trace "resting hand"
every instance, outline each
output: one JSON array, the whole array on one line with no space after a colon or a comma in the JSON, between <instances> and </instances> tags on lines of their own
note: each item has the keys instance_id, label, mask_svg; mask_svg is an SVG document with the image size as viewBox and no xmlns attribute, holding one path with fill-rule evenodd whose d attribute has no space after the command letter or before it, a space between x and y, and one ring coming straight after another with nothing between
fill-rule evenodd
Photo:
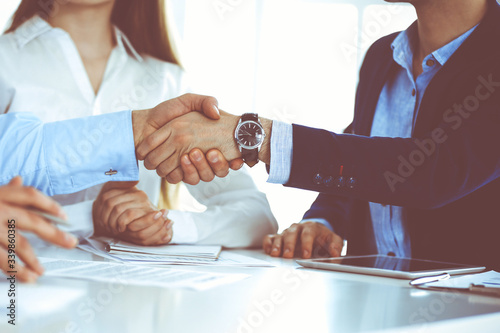
<instances>
[{"instance_id":1,"label":"resting hand","mask_svg":"<svg viewBox=\"0 0 500 333\"><path fill-rule=\"evenodd\" d=\"M76 246L77 240L75 237L60 230L43 218L28 211L27 208L32 208L66 219L66 216L59 205L54 201L33 188L22 186L22 179L19 177L14 177L8 185L0 187L0 269L7 274L7 271L17 271L16 277L25 282L34 282L44 271L27 239L19 233L20 230L31 232L43 239L51 243L67 248L72 248ZM11 262L14 257L9 257L9 244L11 249L13 244L15 245L15 255L16 259L15 263ZM15 230L15 238L9 238L10 230ZM8 227L15 225L15 229ZM13 241L9 242L10 239L14 239ZM15 220L14 224L11 220ZM12 263L14 267L10 266Z\"/></svg>"},{"instance_id":2,"label":"resting hand","mask_svg":"<svg viewBox=\"0 0 500 333\"><path fill-rule=\"evenodd\" d=\"M137 149L139 155L147 155L144 163L145 167L151 170L156 169L159 176L164 177L180 166L180 158L195 148L199 148L204 153L210 149L216 147L221 151L226 160L233 160L241 156L232 135L239 119L239 117L222 112L220 120L212 120L207 118L199 113L192 112L183 116L176 118L151 135L142 142Z\"/></svg>"},{"instance_id":3,"label":"resting hand","mask_svg":"<svg viewBox=\"0 0 500 333\"><path fill-rule=\"evenodd\" d=\"M294 224L280 234L266 235L263 240L263 248L266 254L276 257L292 258L296 256L304 258L310 258L313 253L318 255L322 251L326 251L326 256L337 257L341 255L343 244L342 238L330 230L324 225L319 222L308 221Z\"/></svg>"},{"instance_id":4,"label":"resting hand","mask_svg":"<svg viewBox=\"0 0 500 333\"><path fill-rule=\"evenodd\" d=\"M168 212L165 210L158 210L149 200L146 194L135 186L139 182L109 182L103 186L99 195L93 205L93 218L95 231L96 235L102 235L119 238L141 245L160 245L169 243L173 235L172 226L173 223L167 217Z\"/></svg>"},{"instance_id":5,"label":"resting hand","mask_svg":"<svg viewBox=\"0 0 500 333\"><path fill-rule=\"evenodd\" d=\"M205 155L200 149L196 148L190 152L181 157L181 166L176 168L173 172L166 176L167 182L174 184L183 181L188 184L193 185L198 184L200 180L205 182L209 182L213 180L215 176L222 178L228 175L229 169L238 170L243 166L243 160L239 158L228 162L220 151L216 149L211 149Z\"/></svg>"}]
</instances>

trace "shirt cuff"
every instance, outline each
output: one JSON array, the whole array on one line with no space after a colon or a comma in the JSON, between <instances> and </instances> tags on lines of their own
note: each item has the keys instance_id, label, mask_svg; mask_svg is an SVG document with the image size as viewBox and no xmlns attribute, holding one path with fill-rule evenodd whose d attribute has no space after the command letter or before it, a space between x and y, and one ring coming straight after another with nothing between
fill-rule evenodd
<instances>
[{"instance_id":1,"label":"shirt cuff","mask_svg":"<svg viewBox=\"0 0 500 333\"><path fill-rule=\"evenodd\" d=\"M333 228L327 220L322 218L313 218L309 219L305 219L300 222L300 223L309 222L315 222L320 223L326 226L330 231L334 232L334 230Z\"/></svg>"},{"instance_id":2,"label":"shirt cuff","mask_svg":"<svg viewBox=\"0 0 500 333\"><path fill-rule=\"evenodd\" d=\"M73 193L109 181L131 181L139 179L139 172L135 152L132 123L131 111L118 112L44 124L44 138L50 182L53 190L49 195Z\"/></svg>"},{"instance_id":3,"label":"shirt cuff","mask_svg":"<svg viewBox=\"0 0 500 333\"><path fill-rule=\"evenodd\" d=\"M198 231L195 223L189 213L180 211L169 211L168 215L168 219L174 222L172 227L173 231L173 236L171 242L173 244L195 244L198 240Z\"/></svg>"},{"instance_id":4,"label":"shirt cuff","mask_svg":"<svg viewBox=\"0 0 500 333\"><path fill-rule=\"evenodd\" d=\"M273 121L271 137L271 155L269 177L267 181L270 183L283 184L287 183L290 177L292 160L293 140L293 129L292 125L277 121Z\"/></svg>"}]
</instances>

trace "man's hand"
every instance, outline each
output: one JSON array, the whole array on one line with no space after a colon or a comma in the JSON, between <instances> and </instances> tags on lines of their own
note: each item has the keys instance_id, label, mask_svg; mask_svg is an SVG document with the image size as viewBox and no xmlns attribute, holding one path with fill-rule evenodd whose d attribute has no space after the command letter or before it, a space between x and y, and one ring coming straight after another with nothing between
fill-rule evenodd
<instances>
[{"instance_id":1,"label":"man's hand","mask_svg":"<svg viewBox=\"0 0 500 333\"><path fill-rule=\"evenodd\" d=\"M216 149L211 149L205 155L200 149L196 148L187 154L181 157L181 167L177 167L173 172L166 176L167 181L172 184L175 184L183 181L188 184L193 185L198 184L200 180L206 182L212 181L216 176L222 178L228 175L229 169L238 170L244 165L243 159L239 158L231 161L227 161L221 152Z\"/></svg>"},{"instance_id":2,"label":"man's hand","mask_svg":"<svg viewBox=\"0 0 500 333\"><path fill-rule=\"evenodd\" d=\"M200 111L208 117L212 119L219 119L218 101L213 97L191 94L186 94L181 96L164 102L151 109L134 111L132 113L132 119L135 148L147 137L166 124L170 121L176 118L193 111ZM138 160L143 160L148 152L143 149L141 153L136 151Z\"/></svg>"},{"instance_id":3,"label":"man's hand","mask_svg":"<svg viewBox=\"0 0 500 333\"><path fill-rule=\"evenodd\" d=\"M181 165L180 160L183 155L187 154L195 148L198 148L204 153L213 148L219 149L227 161L241 157L233 137L233 133L239 118L239 117L222 112L219 120L208 119L200 113L192 112L171 121L166 125L149 136L137 147L138 156L146 156L144 164L146 168L151 170L156 169L159 176L165 177Z\"/></svg>"},{"instance_id":4,"label":"man's hand","mask_svg":"<svg viewBox=\"0 0 500 333\"><path fill-rule=\"evenodd\" d=\"M168 211L164 210L158 210L149 200L146 194L135 187L138 182L108 182L101 190L93 205L93 218L95 231L96 235L102 235L119 238L141 245L162 245L167 244L171 241L173 234L172 225L174 223L167 218Z\"/></svg>"},{"instance_id":5,"label":"man's hand","mask_svg":"<svg viewBox=\"0 0 500 333\"><path fill-rule=\"evenodd\" d=\"M308 221L303 223L294 224L280 234L266 235L263 240L263 248L266 254L269 254L274 257L278 257L282 256L286 258L301 257L306 259L311 258L312 254L316 255L321 255L324 250L324 255L333 257L337 257L341 255L343 244L343 239L322 224L317 222Z\"/></svg>"},{"instance_id":6,"label":"man's hand","mask_svg":"<svg viewBox=\"0 0 500 333\"><path fill-rule=\"evenodd\" d=\"M67 248L74 248L77 243L77 239L73 236L63 232L43 218L30 212L26 208L33 208L66 219L66 216L60 206L54 201L33 188L22 186L22 179L19 177L14 177L8 185L0 187L0 269L5 272L14 270L18 272L16 275L21 281L28 282L34 282L38 276L42 274L44 270L38 261L32 248L26 238L19 233L20 230L34 233L41 238L51 243ZM9 245L13 246L9 239L15 239L15 255L16 259L13 270L9 265L13 262L8 262L14 257L9 257ZM8 238L8 230L15 230L15 238ZM9 225L15 225L15 229L9 229ZM15 223L9 222L13 220L15 220Z\"/></svg>"}]
</instances>

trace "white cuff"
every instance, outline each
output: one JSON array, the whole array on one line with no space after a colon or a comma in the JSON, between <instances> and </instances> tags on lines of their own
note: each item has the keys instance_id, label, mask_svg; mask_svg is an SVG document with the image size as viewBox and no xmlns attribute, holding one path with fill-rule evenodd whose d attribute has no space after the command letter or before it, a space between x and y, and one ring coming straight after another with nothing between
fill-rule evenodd
<instances>
[{"instance_id":1,"label":"white cuff","mask_svg":"<svg viewBox=\"0 0 500 333\"><path fill-rule=\"evenodd\" d=\"M289 124L277 121L273 121L270 148L271 152L269 176L267 181L270 183L283 184L287 183L290 177L292 161L293 143L293 128L291 124Z\"/></svg>"}]
</instances>

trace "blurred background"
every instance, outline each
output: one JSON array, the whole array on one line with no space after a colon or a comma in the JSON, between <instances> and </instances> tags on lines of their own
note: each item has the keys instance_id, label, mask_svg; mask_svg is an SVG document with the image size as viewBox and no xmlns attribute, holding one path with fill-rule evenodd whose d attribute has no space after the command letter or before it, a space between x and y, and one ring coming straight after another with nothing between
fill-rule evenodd
<instances>
[{"instance_id":1,"label":"blurred background","mask_svg":"<svg viewBox=\"0 0 500 333\"><path fill-rule=\"evenodd\" d=\"M234 114L256 112L263 117L341 132L352 121L358 69L369 46L380 37L406 28L417 18L412 6L404 4L389 4L380 0L167 0L166 9L170 26L175 38L182 65L188 73L194 92L217 96L221 109ZM299 221L316 197L316 193L266 183L267 175L264 165L260 164L251 170L258 187L266 193L281 230ZM20 1L16 0L0 0L0 27L5 27Z\"/></svg>"}]
</instances>

